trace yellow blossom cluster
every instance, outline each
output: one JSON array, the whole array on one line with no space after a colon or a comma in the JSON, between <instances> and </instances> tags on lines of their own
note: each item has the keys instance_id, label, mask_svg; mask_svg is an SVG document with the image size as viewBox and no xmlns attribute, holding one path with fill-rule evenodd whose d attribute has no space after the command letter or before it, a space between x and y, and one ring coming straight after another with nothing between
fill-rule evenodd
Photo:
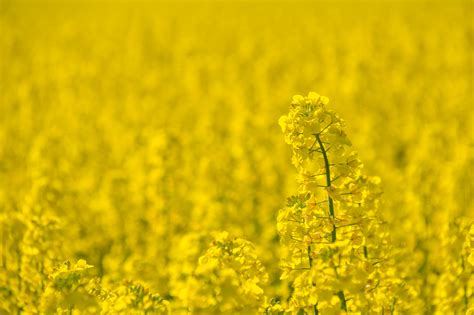
<instances>
[{"instance_id":1,"label":"yellow blossom cluster","mask_svg":"<svg viewBox=\"0 0 474 315\"><path fill-rule=\"evenodd\" d=\"M397 294L403 285L408 297L416 292L406 284L406 280L397 277L394 267L390 264L391 258L391 242L385 224L379 214L378 208L381 192L379 188L380 178L363 176L361 171L362 165L346 134L344 121L333 111L327 109L328 98L312 92L306 97L294 96L289 114L281 117L280 122L286 141L293 148L293 163L298 170L298 178L300 183L299 194L289 198L287 206L279 212L277 226L282 242L287 248L287 255L284 259L282 279L290 278L293 289L289 304L289 310L296 312L301 309L328 314L338 314L341 309L352 313L361 312L393 312L399 308L404 309L406 304Z\"/></svg>"}]
</instances>

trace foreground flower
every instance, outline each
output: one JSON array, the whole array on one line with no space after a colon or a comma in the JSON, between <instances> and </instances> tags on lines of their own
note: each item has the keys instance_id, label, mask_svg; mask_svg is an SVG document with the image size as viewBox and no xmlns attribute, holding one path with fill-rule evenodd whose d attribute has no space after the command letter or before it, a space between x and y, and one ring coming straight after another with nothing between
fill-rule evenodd
<instances>
[{"instance_id":1,"label":"foreground flower","mask_svg":"<svg viewBox=\"0 0 474 315\"><path fill-rule=\"evenodd\" d=\"M302 310L316 314L320 311L324 314L338 314L341 310L345 312L388 312L400 309L402 297L397 295L402 292L409 296L415 294L412 289L405 286L391 265L390 238L378 211L381 192L379 186L381 178L362 175L362 164L353 150L344 129L345 123L335 112L326 108L329 99L312 92L306 97L294 96L288 115L281 117L279 123L285 135L285 140L293 149L293 163L298 172L299 193L288 198L287 206L279 211L277 228L286 252L282 265L283 273L280 279L289 279L293 288L287 310L294 312Z\"/></svg>"}]
</instances>

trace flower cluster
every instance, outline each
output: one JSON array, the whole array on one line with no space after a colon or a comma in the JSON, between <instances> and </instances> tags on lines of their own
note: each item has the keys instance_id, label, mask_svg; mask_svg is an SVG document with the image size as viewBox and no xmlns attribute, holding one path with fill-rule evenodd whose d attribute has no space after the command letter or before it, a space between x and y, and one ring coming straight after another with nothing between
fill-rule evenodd
<instances>
[{"instance_id":1,"label":"flower cluster","mask_svg":"<svg viewBox=\"0 0 474 315\"><path fill-rule=\"evenodd\" d=\"M196 293L198 295L207 295L207 298L202 300L203 304L194 306L194 308L201 309L206 312L213 309L217 312L227 313L230 312L239 312L244 313L254 311L263 305L264 293L262 286L268 281L268 276L263 265L257 256L253 244L243 239L232 237L226 232L216 232L213 240L210 246L204 254L199 258L198 263L193 275L196 280L200 283Z\"/></svg>"},{"instance_id":2,"label":"flower cluster","mask_svg":"<svg viewBox=\"0 0 474 315\"><path fill-rule=\"evenodd\" d=\"M79 260L74 265L67 261L55 268L49 276L49 280L41 297L40 310L45 313L61 313L69 311L75 308L83 312L90 313L97 309L97 304L93 296L88 294L87 287L89 281L85 274L92 266L87 264L85 260Z\"/></svg>"},{"instance_id":3,"label":"flower cluster","mask_svg":"<svg viewBox=\"0 0 474 315\"><path fill-rule=\"evenodd\" d=\"M378 210L381 191L379 187L380 177L368 177L362 174L362 164L357 155L351 148L351 143L346 134L344 121L333 111L326 108L329 99L312 92L306 97L294 96L289 114L280 118L280 124L285 135L285 140L293 149L293 163L298 171L299 193L289 198L286 207L279 212L277 225L282 244L287 248L287 253L282 262L282 279L288 278L293 288L289 303L289 310L295 311L301 310L328 313L337 313L341 310L350 312L393 311L398 308L400 301L396 293L403 281L394 275L394 269L390 268L391 252L390 238Z\"/></svg>"},{"instance_id":4,"label":"flower cluster","mask_svg":"<svg viewBox=\"0 0 474 315\"><path fill-rule=\"evenodd\" d=\"M60 314L73 311L88 314L167 314L169 302L162 298L160 295L151 293L149 289L138 283L131 281L126 281L119 285L113 288L108 288L101 284L99 278L92 277L88 270L94 267L86 263L86 261L81 259L74 265L67 261L55 268L53 272L49 275L49 280L41 296L40 309L41 313L51 314L56 313Z\"/></svg>"}]
</instances>

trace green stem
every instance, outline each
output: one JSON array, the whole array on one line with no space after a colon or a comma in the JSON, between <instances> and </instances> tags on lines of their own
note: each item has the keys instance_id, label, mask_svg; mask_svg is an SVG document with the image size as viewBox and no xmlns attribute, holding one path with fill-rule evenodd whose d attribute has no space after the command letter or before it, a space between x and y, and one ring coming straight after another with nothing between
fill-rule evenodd
<instances>
[{"instance_id":1,"label":"green stem","mask_svg":"<svg viewBox=\"0 0 474 315\"><path fill-rule=\"evenodd\" d=\"M320 138L319 134L317 134L316 137L318 143L322 154L324 159L326 174L326 183L327 187L331 187L331 183L330 164L327 156L327 152ZM331 218L335 219L335 215L333 199L328 195L329 215L330 213ZM336 228L334 222L333 224L333 229L331 234L332 236L332 242L336 242Z\"/></svg>"},{"instance_id":2,"label":"green stem","mask_svg":"<svg viewBox=\"0 0 474 315\"><path fill-rule=\"evenodd\" d=\"M326 177L326 184L328 188L331 187L331 180L330 165L326 150L323 143L320 138L320 134L316 134L316 138L320 148L321 153L322 153L325 165ZM347 312L347 306L345 297L344 292L341 290L336 293L339 298L341 303L341 309ZM335 219L334 203L332 198L328 194L328 198L329 212L331 218ZM331 234L332 242L336 242L336 227L334 222L333 227Z\"/></svg>"},{"instance_id":3,"label":"green stem","mask_svg":"<svg viewBox=\"0 0 474 315\"><path fill-rule=\"evenodd\" d=\"M313 265L313 260L311 256L311 246L309 246L307 247L307 251L309 262L310 269Z\"/></svg>"},{"instance_id":4,"label":"green stem","mask_svg":"<svg viewBox=\"0 0 474 315\"><path fill-rule=\"evenodd\" d=\"M392 304L390 308L390 314L393 315L395 311L395 305L397 301L397 299L393 299Z\"/></svg>"},{"instance_id":5,"label":"green stem","mask_svg":"<svg viewBox=\"0 0 474 315\"><path fill-rule=\"evenodd\" d=\"M346 313L347 311L347 306L345 297L343 292L342 290L337 293L337 294L340 300L341 304L341 309L345 311Z\"/></svg>"}]
</instances>

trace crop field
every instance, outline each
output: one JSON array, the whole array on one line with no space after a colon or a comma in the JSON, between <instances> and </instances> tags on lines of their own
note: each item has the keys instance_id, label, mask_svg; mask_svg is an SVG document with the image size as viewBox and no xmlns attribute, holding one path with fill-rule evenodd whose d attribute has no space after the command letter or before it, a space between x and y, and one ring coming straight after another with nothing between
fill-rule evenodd
<instances>
[{"instance_id":1,"label":"crop field","mask_svg":"<svg viewBox=\"0 0 474 315\"><path fill-rule=\"evenodd\" d=\"M473 78L474 6L472 1L168 1L0 1L0 314L441 314L474 314L474 105Z\"/></svg>"}]
</instances>

